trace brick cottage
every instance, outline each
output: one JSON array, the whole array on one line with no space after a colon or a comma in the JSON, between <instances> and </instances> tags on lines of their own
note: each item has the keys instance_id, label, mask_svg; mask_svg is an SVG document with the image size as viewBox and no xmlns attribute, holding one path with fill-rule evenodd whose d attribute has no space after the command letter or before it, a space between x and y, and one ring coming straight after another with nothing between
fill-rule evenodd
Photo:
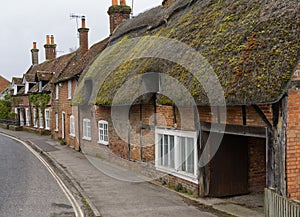
<instances>
[{"instance_id":1,"label":"brick cottage","mask_svg":"<svg viewBox=\"0 0 300 217\"><path fill-rule=\"evenodd\" d=\"M108 12L110 19L110 37L88 47L88 30L83 17L82 25L79 30L80 46L75 52L56 58L54 38L47 37L45 45L47 60L39 65L35 43L32 50L33 65L22 78L13 80L14 94L14 108L20 121L25 123L26 128L47 128L55 139L60 139L68 145L89 155L102 158L174 186L181 186L192 193L201 196L214 196L219 197L246 194L250 192L262 192L265 187L272 187L280 194L291 199L300 199L300 148L298 138L300 133L298 112L300 69L299 65L300 41L299 10L292 1L287 2L251 0L246 2L236 1L164 0L162 5L145 12L130 19L131 8L123 1L113 0ZM29 94L47 93L51 96L44 114L39 116L39 110L28 101ZM219 84L222 94L217 94Z\"/></svg>"}]
</instances>

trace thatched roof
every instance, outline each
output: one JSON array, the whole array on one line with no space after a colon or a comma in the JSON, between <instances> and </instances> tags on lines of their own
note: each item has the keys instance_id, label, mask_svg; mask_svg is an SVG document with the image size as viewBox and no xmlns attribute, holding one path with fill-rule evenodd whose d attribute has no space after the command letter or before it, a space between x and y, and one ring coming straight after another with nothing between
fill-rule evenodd
<instances>
[{"instance_id":1,"label":"thatched roof","mask_svg":"<svg viewBox=\"0 0 300 217\"><path fill-rule=\"evenodd\" d=\"M224 92L226 103L234 105L272 103L280 99L287 87L297 66L300 55L300 6L298 1L260 0L177 0L168 7L159 6L123 23L111 37L110 46L93 62L76 91L74 103L82 103L84 99L84 81L89 78L93 83L93 94L88 102L98 104L111 104L116 93L124 84L138 74L149 72L159 72L171 76L185 86L198 104L209 104L206 94L215 90L215 85L207 75L207 71L212 70L217 77ZM201 82L196 80L191 69L197 70L196 74L202 78ZM203 57L199 63L195 63L197 55ZM194 48L199 54L192 53ZM124 94L124 101L128 100ZM177 41L178 46L174 47ZM185 45L192 49L187 49ZM176 89L176 84L172 88Z\"/></svg>"}]
</instances>

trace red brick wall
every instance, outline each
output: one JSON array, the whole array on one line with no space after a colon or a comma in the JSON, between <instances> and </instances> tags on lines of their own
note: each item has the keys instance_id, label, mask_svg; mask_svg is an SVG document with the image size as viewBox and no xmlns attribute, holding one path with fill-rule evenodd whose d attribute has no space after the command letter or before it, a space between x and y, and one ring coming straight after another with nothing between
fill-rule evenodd
<instances>
[{"instance_id":1,"label":"red brick wall","mask_svg":"<svg viewBox=\"0 0 300 217\"><path fill-rule=\"evenodd\" d=\"M109 9L110 23L110 33L112 34L117 27L119 26L122 21L128 19L130 16L130 10L129 12L125 11L121 11L121 9L120 8L118 12L110 12L111 8ZM112 7L114 7L113 5Z\"/></svg>"},{"instance_id":2,"label":"red brick wall","mask_svg":"<svg viewBox=\"0 0 300 217\"><path fill-rule=\"evenodd\" d=\"M51 126L52 136L56 139L61 139L62 137L62 114L64 111L65 115L65 126L64 124L65 132L65 140L66 144L76 149L78 149L78 138L74 137L70 135L70 116L73 114L75 117L75 135L78 135L78 114L77 107L72 107L71 105L71 101L68 97L68 81L66 81L59 84L59 98L57 101L55 94L56 94L55 89L55 87L53 88L52 99ZM74 78L72 81L72 96L74 95L75 89L77 85L77 82ZM55 127L56 121L55 116L56 112L58 115L58 130L56 133L55 129Z\"/></svg>"},{"instance_id":3,"label":"red brick wall","mask_svg":"<svg viewBox=\"0 0 300 217\"><path fill-rule=\"evenodd\" d=\"M249 191L252 192L263 192L265 187L266 187L266 143L265 139L251 138L249 136L248 141L248 146L249 168Z\"/></svg>"},{"instance_id":4,"label":"red brick wall","mask_svg":"<svg viewBox=\"0 0 300 217\"><path fill-rule=\"evenodd\" d=\"M222 123L238 125L243 125L242 106L229 106L227 107L226 116L226 121L221 121ZM246 106L246 110L247 124L249 126L265 126L265 124L261 118L256 112L252 106ZM217 116L216 113L213 120L212 116L212 112L210 108L211 107L198 107L200 121L207 122L217 122ZM271 123L272 121L272 106L270 105L260 105L259 107L263 112L266 116Z\"/></svg>"},{"instance_id":5,"label":"red brick wall","mask_svg":"<svg viewBox=\"0 0 300 217\"><path fill-rule=\"evenodd\" d=\"M287 132L287 141L286 160L287 182L287 192L291 199L295 199L300 200L300 132L300 90L290 90L288 93L288 109Z\"/></svg>"}]
</instances>

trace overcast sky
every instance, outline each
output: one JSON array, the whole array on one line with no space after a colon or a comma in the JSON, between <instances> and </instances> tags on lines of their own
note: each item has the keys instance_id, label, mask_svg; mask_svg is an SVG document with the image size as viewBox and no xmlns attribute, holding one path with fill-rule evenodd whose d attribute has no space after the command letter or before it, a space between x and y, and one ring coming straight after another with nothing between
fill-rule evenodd
<instances>
[{"instance_id":1,"label":"overcast sky","mask_svg":"<svg viewBox=\"0 0 300 217\"><path fill-rule=\"evenodd\" d=\"M9 0L2 4L0 16L1 23L0 46L0 74L10 81L12 77L17 76L21 77L31 65L31 54L32 42L36 40L39 51L39 63L45 61L43 44L44 46L47 35L54 35L57 46L58 56L69 53L70 49L78 48L77 27L75 19L70 19L70 14L73 13L77 15L85 15L87 26L90 30L89 35L89 46L103 39L109 35L109 18L107 12L112 0L47 0L28 0L24 1L16 0ZM163 0L134 0L134 6L133 11L135 15L153 7L160 5ZM132 0L127 0L128 5L132 6Z\"/></svg>"}]
</instances>

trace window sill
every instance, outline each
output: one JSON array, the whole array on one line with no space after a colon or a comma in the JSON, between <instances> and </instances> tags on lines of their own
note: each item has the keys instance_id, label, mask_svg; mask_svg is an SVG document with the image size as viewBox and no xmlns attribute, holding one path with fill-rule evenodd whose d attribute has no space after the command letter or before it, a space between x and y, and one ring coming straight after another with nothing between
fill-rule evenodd
<instances>
[{"instance_id":1,"label":"window sill","mask_svg":"<svg viewBox=\"0 0 300 217\"><path fill-rule=\"evenodd\" d=\"M91 141L91 138L85 137L82 138L82 139L87 141Z\"/></svg>"},{"instance_id":2,"label":"window sill","mask_svg":"<svg viewBox=\"0 0 300 217\"><path fill-rule=\"evenodd\" d=\"M103 141L98 141L98 145L99 144L107 146L109 145L109 142Z\"/></svg>"},{"instance_id":3,"label":"window sill","mask_svg":"<svg viewBox=\"0 0 300 217\"><path fill-rule=\"evenodd\" d=\"M199 184L199 180L196 178L198 177L191 174L189 174L182 172L171 169L168 169L164 167L156 166L156 169L159 171L172 175L177 177L191 182L195 184Z\"/></svg>"},{"instance_id":4,"label":"window sill","mask_svg":"<svg viewBox=\"0 0 300 217\"><path fill-rule=\"evenodd\" d=\"M75 138L76 137L75 134L69 134L70 137Z\"/></svg>"}]
</instances>

